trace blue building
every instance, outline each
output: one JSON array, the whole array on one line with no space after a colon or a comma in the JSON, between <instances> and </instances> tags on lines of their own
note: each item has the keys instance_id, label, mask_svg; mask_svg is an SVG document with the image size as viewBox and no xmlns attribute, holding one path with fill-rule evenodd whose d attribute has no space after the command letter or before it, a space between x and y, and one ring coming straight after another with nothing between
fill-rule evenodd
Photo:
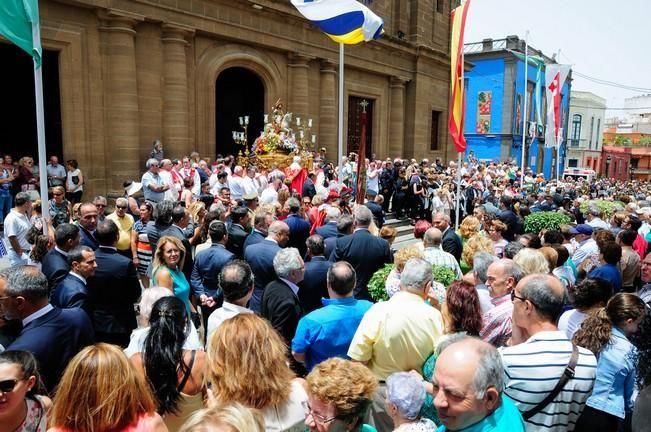
<instances>
[{"instance_id":1,"label":"blue building","mask_svg":"<svg viewBox=\"0 0 651 432\"><path fill-rule=\"evenodd\" d=\"M526 42L513 35L499 40L486 39L481 42L466 44L464 48L465 60L472 68L465 73L466 87L465 136L468 144L467 152L474 151L476 158L484 161L515 160L520 167L523 155L522 143L524 104L524 98L527 97L527 114L526 141L524 154L526 167L530 167L536 173L543 173L547 179L555 176L556 162L556 149L544 147L544 127L546 120L545 76L543 68L541 80L542 87L538 104L543 127L538 129L536 119L535 89L538 69L533 65L528 65L527 88L525 93L524 74L525 62L513 52L524 54ZM571 83L571 71L562 89L561 110L561 125L563 125L563 141L559 150L561 165L559 171L563 172ZM547 63L554 63L553 59L547 57L539 51L529 46L528 54L542 58Z\"/></svg>"}]
</instances>

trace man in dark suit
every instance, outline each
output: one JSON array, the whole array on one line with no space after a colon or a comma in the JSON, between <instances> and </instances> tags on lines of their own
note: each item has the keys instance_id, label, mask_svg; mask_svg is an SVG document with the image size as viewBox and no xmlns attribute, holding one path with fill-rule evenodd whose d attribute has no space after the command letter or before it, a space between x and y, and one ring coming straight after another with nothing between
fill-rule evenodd
<instances>
[{"instance_id":1,"label":"man in dark suit","mask_svg":"<svg viewBox=\"0 0 651 432\"><path fill-rule=\"evenodd\" d=\"M516 234L521 234L521 230L522 226L519 222L517 215L512 211L512 197L503 194L500 199L500 211L496 217L507 225L507 230L503 234L504 239L508 241L513 241Z\"/></svg>"},{"instance_id":2,"label":"man in dark suit","mask_svg":"<svg viewBox=\"0 0 651 432\"><path fill-rule=\"evenodd\" d=\"M84 203L79 208L79 216L78 225L80 229L80 244L89 247L94 250L98 248L99 245L94 235L98 220L98 214L97 207L92 203Z\"/></svg>"},{"instance_id":3,"label":"man in dark suit","mask_svg":"<svg viewBox=\"0 0 651 432\"><path fill-rule=\"evenodd\" d=\"M304 312L298 297L299 289L298 284L303 280L305 272L304 262L296 248L287 248L279 251L273 261L274 270L277 275L276 279L272 281L265 287L261 307L261 315L269 321L290 348L299 320L303 316ZM293 369L299 374L304 371L297 362L292 362Z\"/></svg>"},{"instance_id":4,"label":"man in dark suit","mask_svg":"<svg viewBox=\"0 0 651 432\"><path fill-rule=\"evenodd\" d=\"M442 240L442 249L447 252L453 255L458 263L461 260L462 248L461 240L451 227L451 222L450 215L440 212L434 215L432 221L432 225L443 233Z\"/></svg>"},{"instance_id":5,"label":"man in dark suit","mask_svg":"<svg viewBox=\"0 0 651 432\"><path fill-rule=\"evenodd\" d=\"M92 325L86 313L80 309L60 309L48 303L47 277L34 266L17 266L3 271L3 277L0 277L0 307L6 320L22 320L23 327L17 338L6 348L12 350L22 350L32 352L38 361L40 373L46 387L50 392L54 389L70 359L86 346L94 342Z\"/></svg>"},{"instance_id":6,"label":"man in dark suit","mask_svg":"<svg viewBox=\"0 0 651 432\"><path fill-rule=\"evenodd\" d=\"M119 230L114 222L108 219L100 223L96 231L96 237L100 245L95 253L97 264L97 268L94 275L88 279L88 288L92 302L93 308L91 317L97 341L114 344L126 348L129 343L131 331L137 327L134 305L140 297L141 289L135 266L130 259L118 253L116 246L119 236Z\"/></svg>"},{"instance_id":7,"label":"man in dark suit","mask_svg":"<svg viewBox=\"0 0 651 432\"><path fill-rule=\"evenodd\" d=\"M321 236L325 240L331 237L337 237L338 233L337 226L337 221L341 215L341 211L336 207L331 206L326 209L325 213L324 224L315 230L315 233Z\"/></svg>"},{"instance_id":8,"label":"man in dark suit","mask_svg":"<svg viewBox=\"0 0 651 432\"><path fill-rule=\"evenodd\" d=\"M375 223L378 228L382 228L384 221L384 214L382 206L376 202L377 195L375 191L371 190L367 192L367 200L366 207L368 207L372 214Z\"/></svg>"},{"instance_id":9,"label":"man in dark suit","mask_svg":"<svg viewBox=\"0 0 651 432\"><path fill-rule=\"evenodd\" d=\"M316 190L314 182L316 178L315 172L310 172L307 177L303 185L301 197L310 197L310 201L316 194Z\"/></svg>"},{"instance_id":10,"label":"man in dark suit","mask_svg":"<svg viewBox=\"0 0 651 432\"><path fill-rule=\"evenodd\" d=\"M337 239L342 237L353 233L354 227L353 219L351 215L345 214L346 215L341 215L337 221L337 235L333 237L326 238L324 241L324 256L330 261L334 253L336 247L336 243Z\"/></svg>"},{"instance_id":11,"label":"man in dark suit","mask_svg":"<svg viewBox=\"0 0 651 432\"><path fill-rule=\"evenodd\" d=\"M244 245L246 238L249 234L245 227L249 225L249 217L248 208L244 206L238 206L231 213L231 218L232 222L228 232L228 241L225 247L239 259L244 258Z\"/></svg>"},{"instance_id":12,"label":"man in dark suit","mask_svg":"<svg viewBox=\"0 0 651 432\"><path fill-rule=\"evenodd\" d=\"M252 232L247 236L243 247L246 252L247 247L260 242L264 240L268 234L268 230L269 226L273 221L273 215L268 212L264 212L256 211L254 219L254 226Z\"/></svg>"},{"instance_id":13,"label":"man in dark suit","mask_svg":"<svg viewBox=\"0 0 651 432\"><path fill-rule=\"evenodd\" d=\"M87 284L87 279L93 275L97 267L95 252L87 246L80 245L69 252L68 257L71 269L68 275L56 286L51 295L51 304L64 309L69 308L83 308L91 317L92 311L92 301L89 295Z\"/></svg>"},{"instance_id":14,"label":"man in dark suit","mask_svg":"<svg viewBox=\"0 0 651 432\"><path fill-rule=\"evenodd\" d=\"M345 260L353 266L357 275L357 281L354 293L357 299L371 300L367 287L369 281L372 275L385 264L392 261L392 256L389 244L386 240L374 236L367 230L372 220L372 212L365 206L359 206L353 210L354 226L354 233L337 239L334 252L330 258L331 262Z\"/></svg>"},{"instance_id":15,"label":"man in dark suit","mask_svg":"<svg viewBox=\"0 0 651 432\"><path fill-rule=\"evenodd\" d=\"M300 285L299 298L306 314L318 308L322 307L322 298L328 298L328 291L326 285L326 278L328 270L332 263L325 258L324 253L324 239L320 236L316 234L309 237L306 242L309 261L305 261L305 275L303 280Z\"/></svg>"},{"instance_id":16,"label":"man in dark suit","mask_svg":"<svg viewBox=\"0 0 651 432\"><path fill-rule=\"evenodd\" d=\"M207 321L211 313L218 308L222 306L223 300L223 293L219 285L219 275L223 266L234 258L234 254L224 248L228 238L226 225L222 221L214 220L209 225L208 231L212 244L210 248L203 250L196 255L191 278L191 284L193 291L198 298L200 302L204 327L206 327Z\"/></svg>"},{"instance_id":17,"label":"man in dark suit","mask_svg":"<svg viewBox=\"0 0 651 432\"><path fill-rule=\"evenodd\" d=\"M188 225L190 220L190 214L183 206L177 205L172 211L172 225L163 232L162 234L166 236L172 236L181 241L185 249L184 262L182 270L188 281L190 280L193 267L192 251L190 243L185 234L185 229Z\"/></svg>"},{"instance_id":18,"label":"man in dark suit","mask_svg":"<svg viewBox=\"0 0 651 432\"><path fill-rule=\"evenodd\" d=\"M79 228L73 224L64 223L57 226L54 236L55 238L55 247L47 252L42 261L42 271L48 279L48 287L51 292L56 285L66 277L70 269L70 265L67 258L68 252L79 245L80 239Z\"/></svg>"},{"instance_id":19,"label":"man in dark suit","mask_svg":"<svg viewBox=\"0 0 651 432\"><path fill-rule=\"evenodd\" d=\"M274 258L279 250L286 245L289 238L289 227L284 222L278 221L274 221L269 228L267 237L264 241L250 246L245 252L245 260L250 266L255 277L255 286L253 295L248 308L256 312L260 312L262 298L266 285L276 278L273 263Z\"/></svg>"},{"instance_id":20,"label":"man in dark suit","mask_svg":"<svg viewBox=\"0 0 651 432\"><path fill-rule=\"evenodd\" d=\"M287 202L290 212L285 222L289 228L289 240L286 247L293 247L298 249L302 256L305 256L306 250L305 242L310 234L310 224L304 218L299 215L300 207L300 201L295 198L290 198Z\"/></svg>"}]
</instances>

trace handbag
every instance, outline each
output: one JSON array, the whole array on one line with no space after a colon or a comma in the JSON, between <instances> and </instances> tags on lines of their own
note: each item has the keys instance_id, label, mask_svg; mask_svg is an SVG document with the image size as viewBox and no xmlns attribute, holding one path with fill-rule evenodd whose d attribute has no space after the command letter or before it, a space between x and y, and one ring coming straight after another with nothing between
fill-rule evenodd
<instances>
[{"instance_id":1,"label":"handbag","mask_svg":"<svg viewBox=\"0 0 651 432\"><path fill-rule=\"evenodd\" d=\"M562 390L568 381L575 376L575 368L577 364L579 355L578 349L576 345L572 342L572 354L568 364L556 385L548 395L539 403L531 409L523 413L522 416L525 421L529 419L546 407Z\"/></svg>"}]
</instances>

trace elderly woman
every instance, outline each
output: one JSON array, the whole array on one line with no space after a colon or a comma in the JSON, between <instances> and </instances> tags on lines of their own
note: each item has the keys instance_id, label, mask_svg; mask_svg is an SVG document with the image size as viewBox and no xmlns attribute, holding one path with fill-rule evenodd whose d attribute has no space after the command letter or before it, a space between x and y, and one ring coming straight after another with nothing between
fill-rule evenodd
<instances>
[{"instance_id":1,"label":"elderly woman","mask_svg":"<svg viewBox=\"0 0 651 432\"><path fill-rule=\"evenodd\" d=\"M218 431L239 432L265 432L265 428L264 421L261 414L256 410L248 408L239 403L227 403L213 408L201 410L192 415L178 432L214 432Z\"/></svg>"},{"instance_id":2,"label":"elderly woman","mask_svg":"<svg viewBox=\"0 0 651 432\"><path fill-rule=\"evenodd\" d=\"M489 237L494 243L494 253L498 258L502 258L503 256L504 249L509 242L503 238L503 234L507 231L507 225L503 222L497 219L491 221L488 225L487 230Z\"/></svg>"},{"instance_id":3,"label":"elderly woman","mask_svg":"<svg viewBox=\"0 0 651 432\"><path fill-rule=\"evenodd\" d=\"M426 392L421 379L416 375L406 372L398 372L389 376L386 380L386 409L394 424L394 431L407 432L434 432L437 428L436 424L431 420L420 416L420 411L426 396Z\"/></svg>"},{"instance_id":4,"label":"elderly woman","mask_svg":"<svg viewBox=\"0 0 651 432\"><path fill-rule=\"evenodd\" d=\"M416 245L410 245L412 246L405 247L397 251L394 255L394 267L387 277L385 284L385 288L389 297L391 297L400 291L400 276L403 269L408 260L412 258L424 258L423 251L419 249Z\"/></svg>"},{"instance_id":5,"label":"elderly woman","mask_svg":"<svg viewBox=\"0 0 651 432\"><path fill-rule=\"evenodd\" d=\"M361 432L372 432L376 429L362 423L373 401L372 400L378 386L376 377L362 364L339 358L331 358L317 365L306 378L307 382L306 386L308 399L304 404L305 416L305 424L311 432L330 432L338 431Z\"/></svg>"},{"instance_id":6,"label":"elderly woman","mask_svg":"<svg viewBox=\"0 0 651 432\"><path fill-rule=\"evenodd\" d=\"M462 254L462 259L460 264L461 270L464 274L464 279L470 283L474 283L474 276L472 270L474 262L474 257L477 252L486 252L494 254L494 245L493 241L480 234L476 234L469 238L464 244Z\"/></svg>"},{"instance_id":7,"label":"elderly woman","mask_svg":"<svg viewBox=\"0 0 651 432\"><path fill-rule=\"evenodd\" d=\"M209 392L209 405L237 402L247 407L258 409L262 412L267 430L299 432L304 431L303 422L305 417L303 407L307 399L302 379L297 379L287 363L287 349L282 339L268 321L254 314L245 313L226 320L212 333L208 341L206 378L211 385Z\"/></svg>"},{"instance_id":8,"label":"elderly woman","mask_svg":"<svg viewBox=\"0 0 651 432\"><path fill-rule=\"evenodd\" d=\"M49 211L51 219L52 227L55 228L62 223L70 223L72 211L70 202L65 199L65 190L63 186L54 186L52 189L52 194L53 198L49 201Z\"/></svg>"},{"instance_id":9,"label":"elderly woman","mask_svg":"<svg viewBox=\"0 0 651 432\"><path fill-rule=\"evenodd\" d=\"M40 198L40 195L38 191L39 176L35 175L34 162L33 158L26 156L21 158L18 162L17 176L14 183L18 188L19 191L28 192L32 201Z\"/></svg>"},{"instance_id":10,"label":"elderly woman","mask_svg":"<svg viewBox=\"0 0 651 432\"><path fill-rule=\"evenodd\" d=\"M131 243L132 232L134 225L134 219L132 215L127 213L129 203L126 198L121 197L116 199L115 211L105 218L114 222L118 228L119 236L116 246L119 253L124 256L130 259L137 259L138 257L137 249L132 250L132 241Z\"/></svg>"},{"instance_id":11,"label":"elderly woman","mask_svg":"<svg viewBox=\"0 0 651 432\"><path fill-rule=\"evenodd\" d=\"M513 261L520 266L524 273L524 276L531 274L538 273L546 274L550 272L549 264L544 254L538 250L526 247L521 250L513 257Z\"/></svg>"}]
</instances>

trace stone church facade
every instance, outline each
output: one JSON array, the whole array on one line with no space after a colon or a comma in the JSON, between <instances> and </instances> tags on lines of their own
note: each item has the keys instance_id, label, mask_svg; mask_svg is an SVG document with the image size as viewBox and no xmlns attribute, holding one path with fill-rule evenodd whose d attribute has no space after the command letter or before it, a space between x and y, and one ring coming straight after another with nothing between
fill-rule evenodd
<instances>
[{"instance_id":1,"label":"stone church facade","mask_svg":"<svg viewBox=\"0 0 651 432\"><path fill-rule=\"evenodd\" d=\"M166 156L177 157L195 150L208 158L226 152L217 138L221 120L216 114L216 83L221 72L233 68L244 68L254 73L263 84L265 113L280 98L294 115L313 119L319 147L327 147L329 155L337 155L337 90L338 46L305 20L287 0L41 0L40 5L43 49L58 51L63 157L77 159L87 179L86 195L120 192L123 179L140 179L154 137L163 139ZM380 40L356 46L345 47L345 102L356 96L373 101L371 149L378 157L454 158L455 153L447 132L449 89L449 13L456 0L374 0L368 6L385 20L385 34ZM348 128L349 103L345 103L345 132Z\"/></svg>"}]
</instances>

